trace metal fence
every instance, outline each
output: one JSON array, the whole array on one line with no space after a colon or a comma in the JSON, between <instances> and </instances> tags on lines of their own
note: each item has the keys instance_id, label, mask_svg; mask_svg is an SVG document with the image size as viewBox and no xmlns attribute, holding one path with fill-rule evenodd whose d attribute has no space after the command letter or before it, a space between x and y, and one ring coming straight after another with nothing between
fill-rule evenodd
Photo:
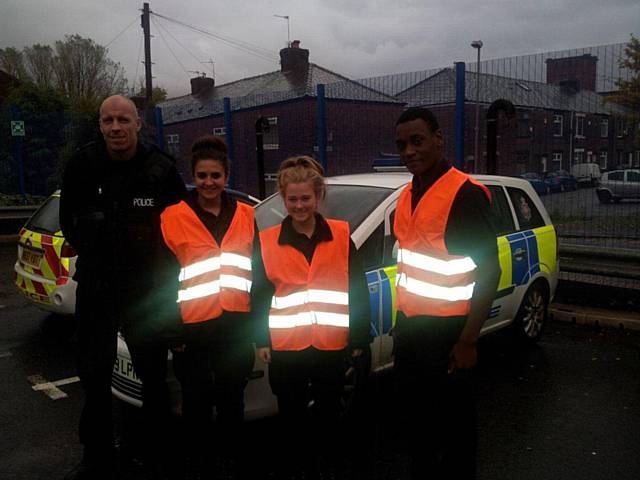
<instances>
[{"instance_id":1,"label":"metal fence","mask_svg":"<svg viewBox=\"0 0 640 480\"><path fill-rule=\"evenodd\" d=\"M632 73L620 67L625 44L610 45L484 61L476 64L453 63L446 67L352 81L300 57L296 50L293 63L282 56L282 70L214 87L213 80L197 82L207 88L162 103L162 120L152 113L147 120L149 135L158 139L176 158L186 181L190 181L188 154L192 141L207 132L226 136L232 161L231 186L256 195L261 194L260 180L266 178L266 193L273 189L273 178L280 161L293 154L311 154L323 162L329 175L370 171L373 158L395 153L394 126L398 115L408 106L425 106L436 113L444 134L446 157L465 171L515 176L527 173L539 177L538 187L570 259L585 258L585 252L577 253L580 245L590 250L591 257L607 255L607 264L627 268L631 273L619 276L623 286L639 287L634 252L640 250L640 201L627 199L611 204L601 203L591 178L579 178L576 184L570 175L582 171L576 165L592 163L604 171L640 168L639 130L629 111L606 99L617 89L617 79L630 80ZM27 126L27 136L21 141L25 192L47 194L57 186L64 161L73 149L96 133L95 121L79 115L20 112ZM16 140L5 128L16 113L1 108L0 191L8 193L20 192L20 167L16 154ZM562 275L577 278L602 279L597 268L568 267ZM259 141L262 145L260 159L256 153Z\"/></svg>"}]
</instances>

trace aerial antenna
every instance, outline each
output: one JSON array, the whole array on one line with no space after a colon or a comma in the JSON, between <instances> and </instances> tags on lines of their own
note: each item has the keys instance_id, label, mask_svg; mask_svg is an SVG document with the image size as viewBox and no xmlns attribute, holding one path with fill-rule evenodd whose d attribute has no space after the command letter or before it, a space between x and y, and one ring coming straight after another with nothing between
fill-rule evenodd
<instances>
[{"instance_id":1,"label":"aerial antenna","mask_svg":"<svg viewBox=\"0 0 640 480\"><path fill-rule=\"evenodd\" d=\"M211 57L210 57L209 61L201 62L203 64L209 64L211 65L212 73L212 78L216 79L215 78L215 64Z\"/></svg>"},{"instance_id":2,"label":"aerial antenna","mask_svg":"<svg viewBox=\"0 0 640 480\"><path fill-rule=\"evenodd\" d=\"M275 14L272 16L284 19L286 19L287 23L287 30L288 34L287 39L287 47L291 48L290 33L290 17L287 15L279 15Z\"/></svg>"}]
</instances>

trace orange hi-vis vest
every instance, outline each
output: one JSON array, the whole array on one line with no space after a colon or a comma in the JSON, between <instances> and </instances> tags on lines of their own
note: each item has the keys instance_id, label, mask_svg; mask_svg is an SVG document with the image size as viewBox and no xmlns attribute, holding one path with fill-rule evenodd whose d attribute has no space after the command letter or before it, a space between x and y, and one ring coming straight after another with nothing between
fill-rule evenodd
<instances>
[{"instance_id":1,"label":"orange hi-vis vest","mask_svg":"<svg viewBox=\"0 0 640 480\"><path fill-rule=\"evenodd\" d=\"M477 267L471 257L453 255L449 254L445 242L445 234L451 208L458 191L467 180L482 188L490 201L491 195L487 188L459 170L452 168L427 190L412 213L412 182L401 192L396 209L394 230L399 243L396 285L397 289L397 309L409 317L423 315L442 317L455 316L465 316L469 313L470 303L474 289Z\"/></svg>"},{"instance_id":2,"label":"orange hi-vis vest","mask_svg":"<svg viewBox=\"0 0 640 480\"><path fill-rule=\"evenodd\" d=\"M349 227L347 222L327 219L333 238L332 241L318 242L310 265L303 253L290 245L279 245L278 240L281 230L280 224L260 232L260 238L266 275L275 286L275 290L269 315L269 325L273 350L299 351L311 346L321 350L341 350L347 346L349 329Z\"/></svg>"},{"instance_id":3,"label":"orange hi-vis vest","mask_svg":"<svg viewBox=\"0 0 640 480\"><path fill-rule=\"evenodd\" d=\"M181 202L169 207L161 215L161 228L165 242L177 258L181 266L180 277L181 284L178 296L183 323L197 323L219 317L224 311L245 312L250 311L250 299L249 294L252 282L252 269L251 264L254 233L254 209L238 201L235 214L220 246L195 213L185 202Z\"/></svg>"}]
</instances>

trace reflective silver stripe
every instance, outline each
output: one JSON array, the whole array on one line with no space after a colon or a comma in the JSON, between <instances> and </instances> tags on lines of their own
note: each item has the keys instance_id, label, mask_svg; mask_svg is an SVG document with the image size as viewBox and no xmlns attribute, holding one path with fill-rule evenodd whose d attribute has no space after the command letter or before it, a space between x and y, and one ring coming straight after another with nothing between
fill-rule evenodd
<instances>
[{"instance_id":1,"label":"reflective silver stripe","mask_svg":"<svg viewBox=\"0 0 640 480\"><path fill-rule=\"evenodd\" d=\"M310 303L324 303L340 305L348 305L349 301L349 296L347 292L313 289L298 292L282 297L273 297L271 307L274 309L282 309L295 306L299 306Z\"/></svg>"},{"instance_id":2,"label":"reflective silver stripe","mask_svg":"<svg viewBox=\"0 0 640 480\"><path fill-rule=\"evenodd\" d=\"M217 279L216 281L214 281L179 290L177 302L187 301L200 298L211 295L218 294L220 290L220 283Z\"/></svg>"},{"instance_id":3,"label":"reflective silver stripe","mask_svg":"<svg viewBox=\"0 0 640 480\"><path fill-rule=\"evenodd\" d=\"M226 266L231 266L239 268L248 271L252 271L251 262L251 258L240 255L239 254L223 252L221 255L220 260L221 265Z\"/></svg>"},{"instance_id":4,"label":"reflective silver stripe","mask_svg":"<svg viewBox=\"0 0 640 480\"><path fill-rule=\"evenodd\" d=\"M453 275L470 272L477 268L475 262L469 257L458 258L447 261L405 249L399 249L398 254L398 263L403 263L410 266L424 270L428 272L432 272L448 276Z\"/></svg>"},{"instance_id":5,"label":"reflective silver stripe","mask_svg":"<svg viewBox=\"0 0 640 480\"><path fill-rule=\"evenodd\" d=\"M423 297L451 301L468 300L472 298L475 282L465 286L453 287L443 287L412 278L407 277L405 273L401 273L397 285L406 289L410 293Z\"/></svg>"},{"instance_id":6,"label":"reflective silver stripe","mask_svg":"<svg viewBox=\"0 0 640 480\"><path fill-rule=\"evenodd\" d=\"M243 270L251 271L251 259L248 257L233 253L223 252L220 256L216 256L197 262L182 268L179 275L179 280L182 281L190 279L203 274L219 270L223 266L229 266L236 267Z\"/></svg>"},{"instance_id":7,"label":"reflective silver stripe","mask_svg":"<svg viewBox=\"0 0 640 480\"><path fill-rule=\"evenodd\" d=\"M220 274L220 288L228 288L249 292L253 281L237 276L224 274Z\"/></svg>"},{"instance_id":8,"label":"reflective silver stripe","mask_svg":"<svg viewBox=\"0 0 640 480\"><path fill-rule=\"evenodd\" d=\"M190 279L203 274L218 270L220 269L220 257L215 256L192 264L182 268L179 275L179 280L182 281Z\"/></svg>"},{"instance_id":9,"label":"reflective silver stripe","mask_svg":"<svg viewBox=\"0 0 640 480\"><path fill-rule=\"evenodd\" d=\"M333 326L347 328L349 327L349 314L343 314L324 312L313 311L311 312L303 312L292 315L269 315L269 327L273 329L279 329L294 328L300 326L308 326L314 324L328 326Z\"/></svg>"}]
</instances>

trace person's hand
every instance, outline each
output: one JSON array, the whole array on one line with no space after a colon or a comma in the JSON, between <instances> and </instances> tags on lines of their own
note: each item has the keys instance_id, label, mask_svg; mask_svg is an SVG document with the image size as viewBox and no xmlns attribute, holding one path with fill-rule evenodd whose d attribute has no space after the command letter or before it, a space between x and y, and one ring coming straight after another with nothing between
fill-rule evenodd
<instances>
[{"instance_id":1,"label":"person's hand","mask_svg":"<svg viewBox=\"0 0 640 480\"><path fill-rule=\"evenodd\" d=\"M269 364L271 361L271 352L269 347L259 347L261 348L256 348L256 356L266 364Z\"/></svg>"},{"instance_id":2,"label":"person's hand","mask_svg":"<svg viewBox=\"0 0 640 480\"><path fill-rule=\"evenodd\" d=\"M351 353L351 357L356 358L361 356L363 352L363 350L358 348L354 349L353 349Z\"/></svg>"},{"instance_id":3,"label":"person's hand","mask_svg":"<svg viewBox=\"0 0 640 480\"><path fill-rule=\"evenodd\" d=\"M449 359L448 373L451 374L457 369L472 369L477 363L477 355L476 344L459 340L454 346L451 352Z\"/></svg>"}]
</instances>

